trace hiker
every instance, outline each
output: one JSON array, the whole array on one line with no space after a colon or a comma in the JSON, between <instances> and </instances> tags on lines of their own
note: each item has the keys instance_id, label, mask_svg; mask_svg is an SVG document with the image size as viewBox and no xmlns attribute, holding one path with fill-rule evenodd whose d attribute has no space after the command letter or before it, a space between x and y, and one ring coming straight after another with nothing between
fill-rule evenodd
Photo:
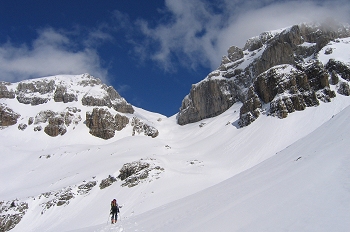
<instances>
[{"instance_id":1,"label":"hiker","mask_svg":"<svg viewBox=\"0 0 350 232\"><path fill-rule=\"evenodd\" d=\"M113 224L117 222L117 216L119 212L119 209L116 199L113 199L111 203L111 207L110 214L112 215L111 219L111 223Z\"/></svg>"}]
</instances>

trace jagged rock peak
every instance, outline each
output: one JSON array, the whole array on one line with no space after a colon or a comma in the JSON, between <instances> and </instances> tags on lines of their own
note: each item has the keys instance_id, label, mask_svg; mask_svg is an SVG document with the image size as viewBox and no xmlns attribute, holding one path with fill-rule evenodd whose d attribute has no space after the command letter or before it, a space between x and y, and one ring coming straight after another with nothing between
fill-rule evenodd
<instances>
[{"instance_id":1,"label":"jagged rock peak","mask_svg":"<svg viewBox=\"0 0 350 232\"><path fill-rule=\"evenodd\" d=\"M20 103L34 105L44 104L50 101L69 103L67 102L81 101L83 105L92 106L106 106L122 113L133 113L134 111L133 107L123 99L112 86L108 86L99 79L87 74L80 75L62 75L39 78L29 80L25 80L20 82L11 84L11 83L0 82L0 98L6 98L11 99L16 98Z\"/></svg>"},{"instance_id":2,"label":"jagged rock peak","mask_svg":"<svg viewBox=\"0 0 350 232\"><path fill-rule=\"evenodd\" d=\"M204 80L192 86L189 94L184 98L177 117L178 124L183 125L221 114L237 102L242 102L240 125L244 126L248 125L260 115L261 108L266 104L271 104L268 114L282 118L286 117L288 113L298 110L302 110L307 106L318 105L318 100L329 102L336 94L330 90L329 84L337 83L338 93L348 95L348 84L350 69L350 60L339 59L338 51L344 49L350 49L349 43L350 39L350 26L330 21L326 23L301 24L282 29L262 33L258 36L248 39L243 49L232 45L228 50L228 55L223 57L220 67L209 74ZM284 91L294 95L287 98L279 98ZM337 51L337 46L341 46Z\"/></svg>"}]
</instances>

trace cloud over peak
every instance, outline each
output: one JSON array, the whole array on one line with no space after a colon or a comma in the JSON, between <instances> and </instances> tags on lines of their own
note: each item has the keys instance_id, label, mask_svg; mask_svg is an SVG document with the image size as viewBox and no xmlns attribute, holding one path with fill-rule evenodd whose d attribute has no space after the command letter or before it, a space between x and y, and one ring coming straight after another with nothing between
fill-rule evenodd
<instances>
[{"instance_id":1,"label":"cloud over peak","mask_svg":"<svg viewBox=\"0 0 350 232\"><path fill-rule=\"evenodd\" d=\"M96 50L88 47L80 48L74 42L66 33L50 28L46 28L44 29L38 30L38 37L29 44L15 45L10 41L0 45L0 70L1 80L13 82L29 78L60 74L79 74L88 72L101 78L105 78L108 71L101 67L99 57Z\"/></svg>"},{"instance_id":2,"label":"cloud over peak","mask_svg":"<svg viewBox=\"0 0 350 232\"><path fill-rule=\"evenodd\" d=\"M264 1L250 0L246 1L242 0L219 0L215 1L201 0L188 1L184 0L165 0L165 13L167 20L163 21L151 26L145 19L138 22L139 27L145 38L142 46L149 46L149 49L144 49L137 48L139 51L148 52L148 56L166 70L171 70L175 68L174 64L179 62L183 65L195 69L198 65L215 69L219 64L223 55L226 55L228 48L233 45L243 47L246 40L265 31L278 29L305 22L319 22L327 18L333 18L341 22L350 23L350 2L343 0L310 0L302 1L298 0L292 1L262 0Z\"/></svg>"}]
</instances>

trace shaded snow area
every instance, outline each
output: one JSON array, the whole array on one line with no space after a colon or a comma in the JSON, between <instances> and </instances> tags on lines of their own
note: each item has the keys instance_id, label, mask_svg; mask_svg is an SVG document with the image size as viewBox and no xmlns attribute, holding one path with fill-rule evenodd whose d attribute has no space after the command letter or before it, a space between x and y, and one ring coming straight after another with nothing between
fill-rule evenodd
<instances>
[{"instance_id":1,"label":"shaded snow area","mask_svg":"<svg viewBox=\"0 0 350 232\"><path fill-rule=\"evenodd\" d=\"M350 231L350 152L349 148L350 132L350 98L339 95L330 102L288 115L284 120L262 114L253 124L243 128L238 128L239 110L242 104L236 104L219 116L183 126L176 125L176 116L168 118L135 107L134 115L158 129L159 134L155 139L148 136L132 136L130 132L117 131L115 137L105 140L90 135L85 124L78 124L74 130L62 136L50 137L43 133L36 134L30 131L21 131L15 126L0 129L0 220L9 215L20 222L10 231L48 231L53 232L72 231L76 232L109 231L127 232L142 231L148 232L209 231L328 231ZM117 224L110 224L110 200L117 198L121 213Z\"/></svg>"}]
</instances>

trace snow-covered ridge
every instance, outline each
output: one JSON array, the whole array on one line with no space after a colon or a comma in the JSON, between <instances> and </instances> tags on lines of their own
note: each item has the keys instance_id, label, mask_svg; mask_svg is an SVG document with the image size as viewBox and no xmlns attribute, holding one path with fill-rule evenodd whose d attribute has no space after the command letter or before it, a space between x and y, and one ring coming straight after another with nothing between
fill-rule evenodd
<instances>
[{"instance_id":1,"label":"snow-covered ridge","mask_svg":"<svg viewBox=\"0 0 350 232\"><path fill-rule=\"evenodd\" d=\"M23 132L27 131L33 136L43 132L48 135L53 137L66 135L66 133L71 133L75 134L88 133L99 138L108 139L113 138L116 133L126 128L127 133L134 135L143 134L154 137L159 134L157 129L140 119L135 114L134 108L123 98L119 94L112 86L108 86L99 79L86 74L80 75L61 75L39 78L13 83L0 82L0 127L14 127ZM126 132L119 135L124 137Z\"/></svg>"}]
</instances>

